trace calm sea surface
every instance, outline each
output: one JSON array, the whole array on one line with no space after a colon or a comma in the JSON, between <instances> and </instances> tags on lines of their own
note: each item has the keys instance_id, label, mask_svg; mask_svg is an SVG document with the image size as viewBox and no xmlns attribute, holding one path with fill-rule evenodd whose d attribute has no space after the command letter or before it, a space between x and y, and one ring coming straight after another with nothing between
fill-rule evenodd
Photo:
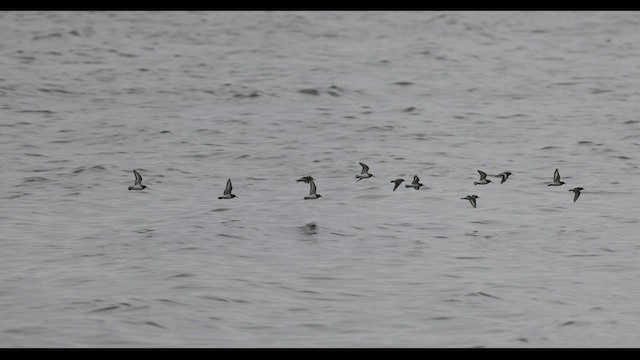
<instances>
[{"instance_id":1,"label":"calm sea surface","mask_svg":"<svg viewBox=\"0 0 640 360\"><path fill-rule=\"evenodd\" d=\"M7 12L0 15L0 347L637 347L640 343L640 189L640 13L636 12L94 12ZM513 174L507 182L476 186L478 168L492 175L509 169ZM419 192L402 186L394 192L390 181L401 176L409 182L415 173L425 185ZM309 186L294 179L313 174L321 199L305 201ZM235 199L218 201L228 177L233 180ZM137 168L150 189L130 192ZM356 182L360 161L368 165L374 177ZM566 185L548 188L557 167ZM576 203L569 189L577 186L586 188ZM479 194L477 209L461 197Z\"/></svg>"}]
</instances>

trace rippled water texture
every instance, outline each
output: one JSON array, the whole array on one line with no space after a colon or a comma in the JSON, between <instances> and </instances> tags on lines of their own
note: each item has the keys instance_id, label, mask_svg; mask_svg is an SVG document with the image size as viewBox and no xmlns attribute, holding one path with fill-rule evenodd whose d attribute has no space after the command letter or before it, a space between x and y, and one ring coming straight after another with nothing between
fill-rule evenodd
<instances>
[{"instance_id":1,"label":"rippled water texture","mask_svg":"<svg viewBox=\"0 0 640 360\"><path fill-rule=\"evenodd\" d=\"M0 347L636 347L640 342L638 207L640 120L640 15L636 12L133 12L0 12L0 231ZM474 185L479 169L491 174L509 170L514 174L503 184ZM294 179L313 174L321 199L304 201L310 186ZM415 173L425 186L418 191L389 183L400 176L409 182ZM134 168L139 170L148 189L129 192ZM229 177L238 198L218 201ZM374 177L356 182L360 161L369 166ZM566 185L548 188L557 167ZM569 189L577 186L586 188L576 203ZM477 209L461 197L479 195Z\"/></svg>"}]
</instances>

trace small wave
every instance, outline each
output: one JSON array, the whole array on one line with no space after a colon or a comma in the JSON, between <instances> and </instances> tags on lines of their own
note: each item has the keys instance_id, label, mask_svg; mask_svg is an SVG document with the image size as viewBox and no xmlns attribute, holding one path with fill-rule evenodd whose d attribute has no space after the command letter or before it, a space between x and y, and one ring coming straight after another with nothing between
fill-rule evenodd
<instances>
[{"instance_id":1,"label":"small wave","mask_svg":"<svg viewBox=\"0 0 640 360\"><path fill-rule=\"evenodd\" d=\"M46 110L33 110L28 109L24 110L18 110L15 112L22 113L39 113L52 114L56 113L54 111Z\"/></svg>"},{"instance_id":2,"label":"small wave","mask_svg":"<svg viewBox=\"0 0 640 360\"><path fill-rule=\"evenodd\" d=\"M37 90L43 92L47 93L60 94L68 95L72 95L74 93L58 88L41 88Z\"/></svg>"},{"instance_id":3,"label":"small wave","mask_svg":"<svg viewBox=\"0 0 640 360\"><path fill-rule=\"evenodd\" d=\"M121 308L121 306L115 305L111 305L113 306L109 306L94 310L88 312L90 313L94 313L109 312Z\"/></svg>"},{"instance_id":4,"label":"small wave","mask_svg":"<svg viewBox=\"0 0 640 360\"><path fill-rule=\"evenodd\" d=\"M302 90L298 90L298 92L304 94L309 95L313 95L315 96L320 95L320 91L316 89L300 89Z\"/></svg>"},{"instance_id":5,"label":"small wave","mask_svg":"<svg viewBox=\"0 0 640 360\"><path fill-rule=\"evenodd\" d=\"M497 299L502 300L504 300L499 297L483 292L476 292L468 294L465 296L482 296Z\"/></svg>"},{"instance_id":6,"label":"small wave","mask_svg":"<svg viewBox=\"0 0 640 360\"><path fill-rule=\"evenodd\" d=\"M250 302L246 300L229 298L220 297L212 295L206 295L201 297L203 298L203 299L216 301L220 302L224 302L243 303L248 303Z\"/></svg>"},{"instance_id":7,"label":"small wave","mask_svg":"<svg viewBox=\"0 0 640 360\"><path fill-rule=\"evenodd\" d=\"M179 274L178 274L170 276L170 278L181 278L192 277L196 276L195 274L187 273L181 273Z\"/></svg>"},{"instance_id":8,"label":"small wave","mask_svg":"<svg viewBox=\"0 0 640 360\"><path fill-rule=\"evenodd\" d=\"M50 180L48 178L40 177L29 177L24 179L23 178L23 183L40 182L46 182Z\"/></svg>"},{"instance_id":9,"label":"small wave","mask_svg":"<svg viewBox=\"0 0 640 360\"><path fill-rule=\"evenodd\" d=\"M256 98L262 95L259 91L253 91L249 93L234 93L233 96L235 98Z\"/></svg>"},{"instance_id":10,"label":"small wave","mask_svg":"<svg viewBox=\"0 0 640 360\"><path fill-rule=\"evenodd\" d=\"M222 233L218 233L220 234L217 234L217 236L230 238L237 239L244 239L243 237L232 235Z\"/></svg>"},{"instance_id":11,"label":"small wave","mask_svg":"<svg viewBox=\"0 0 640 360\"><path fill-rule=\"evenodd\" d=\"M19 198L24 196L28 196L31 195L31 194L27 192L23 192L21 193L15 194L8 197L5 199L14 199Z\"/></svg>"},{"instance_id":12,"label":"small wave","mask_svg":"<svg viewBox=\"0 0 640 360\"><path fill-rule=\"evenodd\" d=\"M318 96L325 94L335 97L340 97L347 92L343 89L335 85L332 85L326 88L309 88L299 89L298 92L305 95Z\"/></svg>"},{"instance_id":13,"label":"small wave","mask_svg":"<svg viewBox=\"0 0 640 360\"><path fill-rule=\"evenodd\" d=\"M77 168L72 171L72 173L77 174L81 173L87 170L94 171L102 171L106 170L104 166L98 165L96 165L89 168L86 167L88 166L82 166Z\"/></svg>"},{"instance_id":14,"label":"small wave","mask_svg":"<svg viewBox=\"0 0 640 360\"><path fill-rule=\"evenodd\" d=\"M140 321L134 322L132 321L128 323L130 323L132 324L147 325L160 328L162 329L166 329L166 327L159 324L155 322L151 321Z\"/></svg>"},{"instance_id":15,"label":"small wave","mask_svg":"<svg viewBox=\"0 0 640 360\"><path fill-rule=\"evenodd\" d=\"M414 85L416 83L405 81L401 81L393 83L393 85L406 86Z\"/></svg>"}]
</instances>

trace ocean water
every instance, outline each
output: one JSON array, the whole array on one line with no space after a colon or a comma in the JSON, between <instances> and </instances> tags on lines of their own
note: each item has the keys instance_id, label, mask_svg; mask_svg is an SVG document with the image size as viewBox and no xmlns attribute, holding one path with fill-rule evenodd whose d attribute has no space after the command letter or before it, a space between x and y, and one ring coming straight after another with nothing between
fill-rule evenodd
<instances>
[{"instance_id":1,"label":"ocean water","mask_svg":"<svg viewBox=\"0 0 640 360\"><path fill-rule=\"evenodd\" d=\"M0 320L0 347L393 347L638 347L640 343L640 208L638 204L640 132L640 14L636 12L476 12L358 12L264 11L82 12L0 12ZM503 184L474 185L479 169L493 174L508 170L514 174ZM401 186L393 193L390 181L401 176L409 182L415 173L426 186L418 191ZM294 179L313 174L321 199L305 201L309 186ZM129 192L134 168L138 169L149 189ZM228 177L233 180L235 200L218 200ZM360 161L370 166L372 178L356 182ZM566 185L548 188L557 167ZM461 197L479 194L477 209ZM569 188L586 188L576 203Z\"/></svg>"}]
</instances>

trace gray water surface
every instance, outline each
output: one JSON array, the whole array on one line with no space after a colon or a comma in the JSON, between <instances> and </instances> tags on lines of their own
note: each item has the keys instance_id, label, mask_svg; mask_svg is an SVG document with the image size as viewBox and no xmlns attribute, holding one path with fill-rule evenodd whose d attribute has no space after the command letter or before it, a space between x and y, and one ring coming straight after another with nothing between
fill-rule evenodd
<instances>
[{"instance_id":1,"label":"gray water surface","mask_svg":"<svg viewBox=\"0 0 640 360\"><path fill-rule=\"evenodd\" d=\"M640 15L636 12L249 12L0 12L0 347L637 347L640 343L640 227L638 206L640 123ZM512 170L508 182L474 186L478 168L491 174ZM392 190L391 180L401 176L408 181L418 173L425 188ZM323 198L305 202L309 187L294 180L311 173ZM228 177L233 180L235 200L218 200ZM373 178L355 182L360 161L369 164ZM136 168L150 189L130 192ZM558 167L567 185L546 187ZM568 190L577 185L586 188L576 203ZM477 209L460 197L479 194Z\"/></svg>"}]
</instances>

